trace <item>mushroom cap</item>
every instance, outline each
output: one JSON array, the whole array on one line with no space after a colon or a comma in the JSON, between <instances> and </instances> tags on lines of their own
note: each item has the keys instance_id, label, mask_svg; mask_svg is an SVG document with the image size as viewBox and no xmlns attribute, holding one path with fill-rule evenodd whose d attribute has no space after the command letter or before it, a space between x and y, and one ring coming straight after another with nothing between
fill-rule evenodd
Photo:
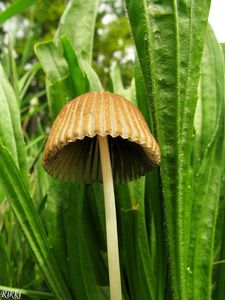
<instances>
[{"instance_id":1,"label":"mushroom cap","mask_svg":"<svg viewBox=\"0 0 225 300\"><path fill-rule=\"evenodd\" d=\"M107 136L108 140L114 182L119 183L124 183L137 178L149 171L154 166L160 164L160 152L158 144L152 135L145 121L143 116L136 106L119 95L109 92L103 91L101 92L90 92L82 95L76 98L65 105L55 120L51 129L45 148L43 158L43 165L45 170L51 175L66 181L83 181L87 183L95 181L102 181L99 149L97 135L103 136Z\"/></svg>"}]
</instances>

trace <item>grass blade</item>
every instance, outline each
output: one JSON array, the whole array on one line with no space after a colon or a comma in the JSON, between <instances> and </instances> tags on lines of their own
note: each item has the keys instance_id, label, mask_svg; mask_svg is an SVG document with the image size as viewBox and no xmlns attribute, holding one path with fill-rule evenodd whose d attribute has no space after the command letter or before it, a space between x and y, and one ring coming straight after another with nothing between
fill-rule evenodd
<instances>
[{"instance_id":1,"label":"grass blade","mask_svg":"<svg viewBox=\"0 0 225 300\"><path fill-rule=\"evenodd\" d=\"M68 70L68 66L65 60L60 54L57 48L54 44L53 42L49 41L45 42L42 42L35 45L35 52L40 62L45 73L49 80L52 84L57 81L68 76L69 72Z\"/></svg>"},{"instance_id":2,"label":"grass blade","mask_svg":"<svg viewBox=\"0 0 225 300\"><path fill-rule=\"evenodd\" d=\"M213 264L214 268L213 271L214 274L213 279L214 288L215 287L213 291L213 298L219 300L223 300L223 299L225 292L225 229L224 231L225 223L225 166L223 166L223 173L221 183L220 199L217 223L214 254L214 260L215 260ZM225 45L224 43L219 45L222 47L223 55L224 59L223 60L225 65Z\"/></svg>"},{"instance_id":3,"label":"grass blade","mask_svg":"<svg viewBox=\"0 0 225 300\"><path fill-rule=\"evenodd\" d=\"M2 269L0 276L0 280L1 284L5 284L10 283L12 284L12 279L10 263L7 253L7 249L6 251L4 240L3 242L2 232L1 231L0 238L0 250L1 256L0 254L0 259L1 271Z\"/></svg>"},{"instance_id":4,"label":"grass blade","mask_svg":"<svg viewBox=\"0 0 225 300\"><path fill-rule=\"evenodd\" d=\"M28 188L29 185L28 170L25 152L25 145L22 131L20 121L20 113L16 97L12 88L0 64L0 98L1 96L0 105L0 137L5 146L7 147L13 157L15 162L20 170L25 182Z\"/></svg>"},{"instance_id":5,"label":"grass blade","mask_svg":"<svg viewBox=\"0 0 225 300\"><path fill-rule=\"evenodd\" d=\"M83 93L90 91L101 91L102 89L102 85L99 78L97 74L90 64L88 62L86 58L86 54L84 57L78 57L76 53L73 49L70 42L69 41L65 35L61 39L63 45L64 51L64 55L69 67L70 75L73 82L74 89L75 93L75 97Z\"/></svg>"},{"instance_id":6,"label":"grass blade","mask_svg":"<svg viewBox=\"0 0 225 300\"><path fill-rule=\"evenodd\" d=\"M70 76L68 66L66 61L52 42L43 42L35 45L35 52L46 74L46 81L48 101L51 115L53 120L57 116L63 105L73 98L75 93L72 82Z\"/></svg>"},{"instance_id":7,"label":"grass blade","mask_svg":"<svg viewBox=\"0 0 225 300\"><path fill-rule=\"evenodd\" d=\"M89 91L89 83L86 75L83 69L75 52L72 47L70 42L65 35L61 39L63 46L64 50L64 54L68 64L70 73L73 83L75 91L75 96L78 96L85 93L85 92Z\"/></svg>"},{"instance_id":8,"label":"grass blade","mask_svg":"<svg viewBox=\"0 0 225 300\"><path fill-rule=\"evenodd\" d=\"M85 1L79 0L70 0L66 7L66 8L61 18L57 33L56 34L55 40L59 42L61 36L66 35L68 38L73 48L79 57L83 51L87 54L87 60L91 65L92 55L93 42L94 34L95 22L99 0L89 0Z\"/></svg>"},{"instance_id":9,"label":"grass blade","mask_svg":"<svg viewBox=\"0 0 225 300\"><path fill-rule=\"evenodd\" d=\"M165 228L164 224L165 222L162 192L161 189L161 183L159 170L155 169L145 176L145 205L146 225L148 236L150 239L150 244L152 259L153 270L155 277L155 298L159 299L165 299L166 289L167 263L167 251L165 243L166 238L165 235ZM137 103L139 108L143 114L152 132L154 131L153 122L153 114L151 110L150 111L149 99L146 92L144 79L140 65L137 59L135 65L135 77L136 93Z\"/></svg>"},{"instance_id":10,"label":"grass blade","mask_svg":"<svg viewBox=\"0 0 225 300\"><path fill-rule=\"evenodd\" d=\"M38 63L36 63L27 71L25 73L20 79L18 83L19 91L19 98L22 99L23 99L32 81L36 75L37 73L40 69L40 64Z\"/></svg>"},{"instance_id":11,"label":"grass blade","mask_svg":"<svg viewBox=\"0 0 225 300\"><path fill-rule=\"evenodd\" d=\"M89 214L89 207L85 206L86 200L86 190L84 185L75 184L71 184L68 190L66 209L64 217L64 221L67 241L68 249L69 267L69 271L71 282L75 296L78 299L90 300L93 299L101 299L100 295L100 291L98 287L100 285L105 281L104 276L100 275L102 274L102 262L98 265L99 255L99 245L97 245L95 240L99 230L96 231L96 235L93 237L92 226L89 222L92 219ZM107 273L103 271L103 275Z\"/></svg>"},{"instance_id":12,"label":"grass blade","mask_svg":"<svg viewBox=\"0 0 225 300\"><path fill-rule=\"evenodd\" d=\"M191 215L190 235L187 282L189 297L198 298L211 299L211 293L212 267L215 235L216 220L219 204L219 199L221 187L221 181L223 169L221 165L223 166L224 147L223 143L224 127L224 70L223 55L220 47L212 30L208 28L201 66L200 94L198 102L196 121L196 146L194 156L195 156L193 188L193 195ZM204 250L204 256L199 254Z\"/></svg>"},{"instance_id":13,"label":"grass blade","mask_svg":"<svg viewBox=\"0 0 225 300\"><path fill-rule=\"evenodd\" d=\"M110 91L116 93L117 93L125 98L131 100L129 101L133 101L135 100L134 91L134 81L132 81L130 87L126 88L125 89L122 80L121 72L118 64L116 64L110 73Z\"/></svg>"},{"instance_id":14,"label":"grass blade","mask_svg":"<svg viewBox=\"0 0 225 300\"><path fill-rule=\"evenodd\" d=\"M188 270L187 281L189 297L199 299L211 299L211 289L212 267L216 220L218 209L220 190L221 174L222 176L221 164L223 161L224 147L223 142L221 143L224 133L224 105L222 102L222 108L217 127L212 140L210 144L207 148L199 171L196 175L194 190L195 201L193 201L192 214L192 220L190 233L190 237L188 263ZM204 248L204 256L202 254ZM204 200L202 197L204 194Z\"/></svg>"},{"instance_id":15,"label":"grass blade","mask_svg":"<svg viewBox=\"0 0 225 300\"><path fill-rule=\"evenodd\" d=\"M127 8L136 47L145 82L147 93L150 103L150 108L153 113L153 122L161 149L162 160L161 167L161 172L164 195L165 213L167 225L168 240L174 299L187 299L185 282L186 272L185 268L186 262L185 246L186 242L184 220L185 203L190 198L188 186L192 143L194 114L196 102L199 68L207 22L207 18L210 2L206 0L204 6L198 1L188 1L181 6L175 1L156 2L148 0L126 0Z\"/></svg>"},{"instance_id":16,"label":"grass blade","mask_svg":"<svg viewBox=\"0 0 225 300\"><path fill-rule=\"evenodd\" d=\"M130 299L156 299L156 290L155 286L156 280L153 270L153 262L147 233L147 229L145 217L144 196L144 178L142 178L129 184L129 187L120 185L116 188L117 203L120 209L119 219L121 234L121 249L122 265L124 269L124 279L128 284L128 294L130 295Z\"/></svg>"}]
</instances>

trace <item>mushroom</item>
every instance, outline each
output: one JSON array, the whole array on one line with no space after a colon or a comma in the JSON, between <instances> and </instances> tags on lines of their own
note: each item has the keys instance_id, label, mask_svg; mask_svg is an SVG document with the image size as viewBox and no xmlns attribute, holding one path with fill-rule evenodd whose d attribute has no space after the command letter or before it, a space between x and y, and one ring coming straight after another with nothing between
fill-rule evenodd
<instances>
[{"instance_id":1,"label":"mushroom","mask_svg":"<svg viewBox=\"0 0 225 300\"><path fill-rule=\"evenodd\" d=\"M114 300L122 300L118 245L116 213L113 183L125 183L143 175L153 167L160 164L160 151L157 143L151 133L141 113L135 105L117 94L103 91L101 92L90 92L76 98L65 105L54 122L45 147L43 158L43 165L45 170L51 175L66 181L82 181L88 183L95 181L103 181L106 222L107 247L108 257L110 292L110 298Z\"/></svg>"}]
</instances>

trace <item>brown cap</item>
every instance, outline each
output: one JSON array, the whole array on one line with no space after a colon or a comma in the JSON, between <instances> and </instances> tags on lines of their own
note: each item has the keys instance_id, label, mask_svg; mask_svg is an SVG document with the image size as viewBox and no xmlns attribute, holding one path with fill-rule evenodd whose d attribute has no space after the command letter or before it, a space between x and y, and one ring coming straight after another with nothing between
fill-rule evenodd
<instances>
[{"instance_id":1,"label":"brown cap","mask_svg":"<svg viewBox=\"0 0 225 300\"><path fill-rule=\"evenodd\" d=\"M117 94L103 91L104 92L89 92L74 99L64 106L54 122L45 147L43 158L43 166L48 173L63 180L70 181L79 181L90 182L102 180L100 161L100 156L97 135L108 136L108 140L114 181L118 183L123 183L135 179L144 174L154 166L160 164L160 151L157 143L151 133L141 113L135 105Z\"/></svg>"}]
</instances>

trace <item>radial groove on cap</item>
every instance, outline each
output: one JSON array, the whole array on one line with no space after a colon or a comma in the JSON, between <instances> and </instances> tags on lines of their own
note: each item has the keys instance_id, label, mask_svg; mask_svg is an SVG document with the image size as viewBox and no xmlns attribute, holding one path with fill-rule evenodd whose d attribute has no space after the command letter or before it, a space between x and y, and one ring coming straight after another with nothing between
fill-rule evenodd
<instances>
[{"instance_id":1,"label":"radial groove on cap","mask_svg":"<svg viewBox=\"0 0 225 300\"><path fill-rule=\"evenodd\" d=\"M43 158L43 163L44 167L48 173L62 179L71 181L76 180L82 180L89 182L97 180L101 181L102 177L100 165L100 158L97 135L108 136L109 146L113 172L113 177L116 182L126 182L145 174L150 169L155 165L158 165L160 161L160 153L158 145L151 133L142 115L135 105L118 95L107 92L90 92L76 98L65 105L54 122L49 136L46 145Z\"/></svg>"}]
</instances>

